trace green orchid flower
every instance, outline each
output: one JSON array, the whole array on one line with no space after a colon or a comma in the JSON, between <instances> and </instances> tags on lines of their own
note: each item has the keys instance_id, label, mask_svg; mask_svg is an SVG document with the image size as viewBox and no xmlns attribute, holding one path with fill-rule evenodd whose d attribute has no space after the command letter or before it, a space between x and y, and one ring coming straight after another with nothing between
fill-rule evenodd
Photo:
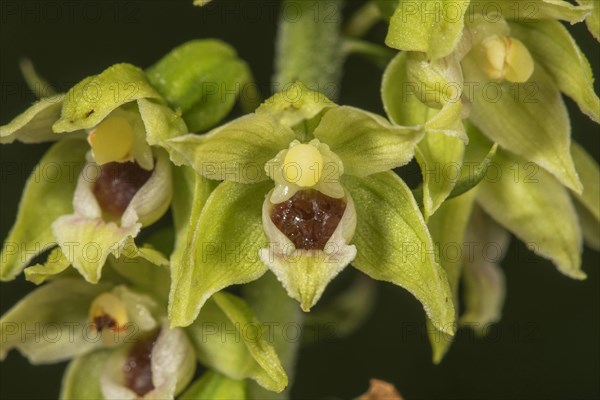
<instances>
[{"instance_id":1,"label":"green orchid flower","mask_svg":"<svg viewBox=\"0 0 600 400\"><path fill-rule=\"evenodd\" d=\"M173 271L169 313L172 326L185 326L192 323L208 298L222 288L255 280L270 269L292 297L307 311L318 301L329 282L350 263L372 278L391 282L407 289L422 302L427 313L440 330L453 334L454 310L446 277L435 260L430 236L416 202L409 188L391 169L406 164L412 159L415 145L423 136L422 128L394 126L382 117L355 108L336 105L322 95L297 82L264 102L256 112L233 121L202 136L186 135L167 141L174 162L190 165L200 176L196 177L196 199L207 199L203 209L195 208L181 219L190 221L180 252L186 255L177 259L178 267ZM224 181L210 192L206 178Z\"/></svg>"},{"instance_id":2,"label":"green orchid flower","mask_svg":"<svg viewBox=\"0 0 600 400\"><path fill-rule=\"evenodd\" d=\"M540 0L529 4L535 7L535 12L524 10L523 4L506 0L496 7L486 7L480 2L461 2L434 8L436 1L424 1L421 8L411 10L409 2L401 1L390 21L387 44L407 52L399 54L389 65L384 76L383 95L386 110L393 121L399 124L422 123L430 130L418 147L417 158L424 174L424 211L426 218L433 214L455 185L458 174L436 174L436 168L453 164L459 171L465 147L455 138L465 133L462 120L466 118L501 147L538 165L555 176L562 184L579 193L583 190L571 154L570 123L561 92L572 98L593 121L600 122L600 100L593 90L593 76L588 62L569 33L556 19L562 19L573 23L583 20L592 10L590 5L574 6L565 2L548 2ZM418 18L424 14L423 9L430 10L424 15L441 20L434 30L425 30ZM460 18L445 18L441 13L450 6L459 8ZM498 12L491 15L492 8Z\"/></svg>"},{"instance_id":3,"label":"green orchid flower","mask_svg":"<svg viewBox=\"0 0 600 400\"><path fill-rule=\"evenodd\" d=\"M163 147L166 140L189 132L186 122L194 129L205 129L215 124L230 111L244 83L252 79L246 66L226 44L213 40L200 40L187 43L175 49L146 72L130 64L117 64L94 76L86 78L64 94L42 99L8 124L0 128L0 141L5 144L17 140L27 143L58 141L43 158L36 171L45 171L58 168L58 178L32 175L27 183L17 220L3 247L0 268L2 280L11 280L37 255L58 244L69 262L91 283L99 282L102 268L109 254L117 256L129 248L135 249L134 239L143 228L153 224L169 209L173 192L171 164ZM210 97L202 90L188 91L197 85L211 89ZM43 206L37 201L41 196L46 200ZM207 82L218 86L215 91Z\"/></svg>"},{"instance_id":4,"label":"green orchid flower","mask_svg":"<svg viewBox=\"0 0 600 400\"><path fill-rule=\"evenodd\" d=\"M0 331L2 339L1 360L13 348L18 349L33 364L46 364L72 359L64 376L60 399L162 398L172 399L184 390L192 378L198 361L210 370L198 383L192 385L186 393L192 393L207 380L218 379L241 389L244 396L250 379L268 390L280 392L287 386L287 376L266 334L262 335L263 325L241 298L227 293L216 293L206 305L196 322L187 328L168 328L164 306L168 295L169 267L153 265L143 257L112 257L108 258L106 275L101 282L92 285L82 280L61 275L30 293L0 318Z\"/></svg>"}]
</instances>

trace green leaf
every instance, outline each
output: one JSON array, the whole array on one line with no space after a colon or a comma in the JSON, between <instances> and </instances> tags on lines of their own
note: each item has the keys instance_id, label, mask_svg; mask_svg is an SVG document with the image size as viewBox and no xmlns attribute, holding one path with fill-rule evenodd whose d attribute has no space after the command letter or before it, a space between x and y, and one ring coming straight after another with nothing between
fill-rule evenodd
<instances>
[{"instance_id":1,"label":"green leaf","mask_svg":"<svg viewBox=\"0 0 600 400\"><path fill-rule=\"evenodd\" d=\"M452 301L452 295L445 273L435 260L433 243L418 206L406 184L393 172L386 172L363 178L345 176L344 183L354 199L357 215L357 225L353 243L357 246L358 254L352 265L375 279L391 282L405 288L422 303L427 314L437 328L449 334L454 334L455 313Z\"/></svg>"},{"instance_id":2,"label":"green leaf","mask_svg":"<svg viewBox=\"0 0 600 400\"><path fill-rule=\"evenodd\" d=\"M195 323L189 327L188 331L196 349L198 357L202 363L234 379L250 378L255 380L262 386L269 390L279 392L285 389L288 383L288 379L276 353L265 337L265 326L254 315L251 309L239 297L223 292L214 294L211 300L207 302Z\"/></svg>"},{"instance_id":3,"label":"green leaf","mask_svg":"<svg viewBox=\"0 0 600 400\"><path fill-rule=\"evenodd\" d=\"M557 86L541 65L537 64L533 75L527 83L515 84L507 82L498 83L489 81L472 56L468 56L463 62L466 79L478 83L473 85L469 96L472 102L472 107L469 119L489 138L504 148L539 165L557 177L560 182L577 192L581 191L581 185L570 154L570 126L567 110Z\"/></svg>"},{"instance_id":4,"label":"green leaf","mask_svg":"<svg viewBox=\"0 0 600 400\"><path fill-rule=\"evenodd\" d=\"M0 259L0 280L5 281L14 279L33 258L47 249L55 245L56 241L51 229L51 225L56 218L72 211L72 200L78 176L85 163L85 154L89 147L85 141L75 140L62 140L51 147L38 164L30 176L25 186L17 214L15 223L4 242ZM44 203L39 203L42 198Z\"/></svg>"},{"instance_id":5,"label":"green leaf","mask_svg":"<svg viewBox=\"0 0 600 400\"><path fill-rule=\"evenodd\" d=\"M256 103L259 99L251 73L247 64L239 58L234 48L222 41L213 39L189 41L171 51L147 70L148 78L152 84L164 97L172 107L181 110L182 116L192 132L202 132L218 124L232 109L238 97L246 101Z\"/></svg>"},{"instance_id":6,"label":"green leaf","mask_svg":"<svg viewBox=\"0 0 600 400\"><path fill-rule=\"evenodd\" d=\"M274 118L281 125L292 128L305 121L312 119L324 110L337 106L333 102L320 92L309 89L301 81L297 81L285 86L285 89L268 98L256 111L257 114L267 114Z\"/></svg>"},{"instance_id":7,"label":"green leaf","mask_svg":"<svg viewBox=\"0 0 600 400\"><path fill-rule=\"evenodd\" d=\"M586 275L581 270L582 237L576 213L568 192L554 177L536 165L508 152L499 150L494 161L498 173L494 179L490 176L479 185L477 191L478 204L490 215L521 240L534 252L553 261L560 272L574 279L585 279Z\"/></svg>"},{"instance_id":8,"label":"green leaf","mask_svg":"<svg viewBox=\"0 0 600 400\"><path fill-rule=\"evenodd\" d=\"M69 90L64 99L61 117L52 127L53 131L58 133L75 131L82 129L89 129L97 125L114 110L121 105L140 99L147 98L161 99L160 95L152 88L142 70L130 64L115 64L97 75L86 78Z\"/></svg>"},{"instance_id":9,"label":"green leaf","mask_svg":"<svg viewBox=\"0 0 600 400\"><path fill-rule=\"evenodd\" d=\"M464 16L471 0L424 0L420 2L405 0L400 0L398 5L390 20L389 29L385 41L388 46L401 50L426 52L430 59L436 59L444 57L453 52L461 37L464 25ZM451 17L444 14L451 11Z\"/></svg>"},{"instance_id":10,"label":"green leaf","mask_svg":"<svg viewBox=\"0 0 600 400\"><path fill-rule=\"evenodd\" d=\"M176 163L189 165L199 174L211 179L224 180L246 183L253 183L268 179L267 175L264 169L266 163L281 150L287 148L289 144L295 137L293 132L288 128L279 124L270 116L258 113L241 117L202 136L190 134L168 141L171 157Z\"/></svg>"},{"instance_id":11,"label":"green leaf","mask_svg":"<svg viewBox=\"0 0 600 400\"><path fill-rule=\"evenodd\" d=\"M41 286L26 296L2 316L0 320L0 334L2 341L0 348L0 360L3 360L12 348L17 348L33 364L52 363L65 360L102 346L102 342L88 324L88 310L93 298L111 287L105 284L91 285L79 279L60 279Z\"/></svg>"},{"instance_id":12,"label":"green leaf","mask_svg":"<svg viewBox=\"0 0 600 400\"><path fill-rule=\"evenodd\" d=\"M69 363L62 381L61 392L59 398L63 400L77 399L78 400L95 400L104 399L101 387L101 377L111 352L106 350L99 350L76 358Z\"/></svg>"},{"instance_id":13,"label":"green leaf","mask_svg":"<svg viewBox=\"0 0 600 400\"><path fill-rule=\"evenodd\" d=\"M500 1L494 0L479 0L472 3L472 9L468 12L481 12L489 18L496 19L495 14L499 11L504 18L522 21L527 20L552 19L567 21L573 24L583 21L590 13L593 7L589 6L577 6L563 0L528 0L526 3L521 0L504 0Z\"/></svg>"},{"instance_id":14,"label":"green leaf","mask_svg":"<svg viewBox=\"0 0 600 400\"><path fill-rule=\"evenodd\" d=\"M428 222L428 227L435 245L440 264L446 273L453 297L453 304L459 305L458 293L460 278L462 271L465 232L476 193L472 191L461 196L445 202L441 206L438 211ZM427 330L433 353L433 363L439 364L451 345L453 337L436 329L428 319L429 326Z\"/></svg>"},{"instance_id":15,"label":"green leaf","mask_svg":"<svg viewBox=\"0 0 600 400\"><path fill-rule=\"evenodd\" d=\"M35 103L24 112L15 118L9 123L0 127L0 144L12 143L13 141L18 140L24 143L36 143L59 140L61 137L52 131L52 124L59 119L63 102L65 95L61 94L55 96L42 99Z\"/></svg>"},{"instance_id":16,"label":"green leaf","mask_svg":"<svg viewBox=\"0 0 600 400\"><path fill-rule=\"evenodd\" d=\"M226 181L220 184L211 194L198 217L189 228L185 249L177 260L179 264L172 273L172 282L169 307L169 315L171 326L186 326L192 323L205 302L214 293L233 284L242 284L258 279L267 269L258 256L259 249L266 246L261 219L262 204L271 182L249 185ZM195 209L192 215L198 215Z\"/></svg>"},{"instance_id":17,"label":"green leaf","mask_svg":"<svg viewBox=\"0 0 600 400\"><path fill-rule=\"evenodd\" d=\"M327 111L314 131L314 136L328 145L334 153L340 157L344 165L344 173L359 176L367 176L375 173L382 172L407 164L413 158L415 145L423 136L423 132L417 128L409 128L390 124L386 119L374 114L352 107L342 106Z\"/></svg>"},{"instance_id":18,"label":"green leaf","mask_svg":"<svg viewBox=\"0 0 600 400\"><path fill-rule=\"evenodd\" d=\"M57 92L53 86L46 80L42 76L38 74L31 60L27 58L19 60L19 68L24 79L32 93L38 98L40 99L51 96L55 96Z\"/></svg>"},{"instance_id":19,"label":"green leaf","mask_svg":"<svg viewBox=\"0 0 600 400\"><path fill-rule=\"evenodd\" d=\"M590 32L594 37L598 41L600 41L600 6L596 0L577 0L577 4L578 3L583 6L592 7L592 11L591 14L587 16L586 21L587 26Z\"/></svg>"},{"instance_id":20,"label":"green leaf","mask_svg":"<svg viewBox=\"0 0 600 400\"><path fill-rule=\"evenodd\" d=\"M579 106L583 112L596 122L600 124L600 100L594 92L594 79L592 70L588 61L567 29L560 22L548 20L532 23L511 23L511 32L526 45L536 61L542 65L552 77L561 91L574 100Z\"/></svg>"},{"instance_id":21,"label":"green leaf","mask_svg":"<svg viewBox=\"0 0 600 400\"><path fill-rule=\"evenodd\" d=\"M27 268L24 271L26 280L39 285L47 280L52 278L66 270L70 265L70 263L58 247L52 250L44 264L37 264Z\"/></svg>"},{"instance_id":22,"label":"green leaf","mask_svg":"<svg viewBox=\"0 0 600 400\"><path fill-rule=\"evenodd\" d=\"M199 400L203 399L224 400L246 400L246 382L243 380L237 380L233 379L214 371L209 370L203 374L201 378L192 383L191 387L184 392L180 398L182 400Z\"/></svg>"},{"instance_id":23,"label":"green leaf","mask_svg":"<svg viewBox=\"0 0 600 400\"><path fill-rule=\"evenodd\" d=\"M465 241L470 245L469 253L465 260L463 276L464 298L465 310L460 319L460 325L472 328L478 335L482 336L489 331L489 325L500 321L505 298L505 280L503 272L499 264L507 253L510 236L506 230L501 227L482 211L480 207L474 206L467 231Z\"/></svg>"},{"instance_id":24,"label":"green leaf","mask_svg":"<svg viewBox=\"0 0 600 400\"><path fill-rule=\"evenodd\" d=\"M576 200L575 204L586 243L591 247L595 249L600 249L600 188L598 184L600 181L600 168L594 158L585 151L583 147L574 142L571 144L571 153L581 180L583 184L583 190L582 194L572 193Z\"/></svg>"}]
</instances>

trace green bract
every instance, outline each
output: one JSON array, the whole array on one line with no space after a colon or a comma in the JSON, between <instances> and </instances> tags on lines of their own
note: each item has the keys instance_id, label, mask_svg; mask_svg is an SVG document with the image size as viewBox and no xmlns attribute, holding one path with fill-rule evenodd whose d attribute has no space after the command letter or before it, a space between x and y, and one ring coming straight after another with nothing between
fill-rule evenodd
<instances>
[{"instance_id":1,"label":"green bract","mask_svg":"<svg viewBox=\"0 0 600 400\"><path fill-rule=\"evenodd\" d=\"M170 307L170 321L174 326L190 325L207 299L215 292L230 285L255 280L270 268L291 296L298 300L306 312L318 301L329 282L354 259L357 268L376 279L389 281L408 289L420 300L435 325L449 334L453 333L454 314L450 290L444 273L433 257L433 248L427 228L411 192L399 178L388 170L410 162L416 144L424 135L419 127L396 126L379 116L354 108L335 105L321 95L298 83L270 98L253 114L233 121L203 136L188 135L168 141L173 159L192 166L199 175L225 180L210 194L201 212L193 212L185 253L190 255L173 278ZM295 207L297 196L326 196L324 201L345 203L337 224L319 246L302 244L297 245L277 227L270 215L275 206L286 204ZM206 200L205 190L201 189L196 196ZM294 239L309 241L315 238L302 236Z\"/></svg>"}]
</instances>

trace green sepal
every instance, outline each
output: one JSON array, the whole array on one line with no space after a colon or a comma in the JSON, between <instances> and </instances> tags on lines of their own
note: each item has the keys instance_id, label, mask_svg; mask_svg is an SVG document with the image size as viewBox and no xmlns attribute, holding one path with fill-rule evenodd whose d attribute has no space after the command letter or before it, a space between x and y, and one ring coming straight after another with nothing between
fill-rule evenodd
<instances>
[{"instance_id":1,"label":"green sepal","mask_svg":"<svg viewBox=\"0 0 600 400\"><path fill-rule=\"evenodd\" d=\"M0 334L2 341L0 348L0 360L3 360L12 348L16 348L33 364L42 364L62 361L87 352L102 346L102 342L93 331L88 323L88 310L92 301L96 296L110 288L107 284L91 285L80 279L60 279L43 285L27 295L3 315L0 321ZM40 340L40 335L44 332L49 336L56 335L53 340ZM39 332L35 335L31 334L25 335L25 332Z\"/></svg>"},{"instance_id":2,"label":"green sepal","mask_svg":"<svg viewBox=\"0 0 600 400\"><path fill-rule=\"evenodd\" d=\"M42 264L37 264L24 269L25 279L38 285L39 285L47 280L55 277L67 269L70 265L70 263L64 255L59 247L55 247L50 253L46 261Z\"/></svg>"},{"instance_id":3,"label":"green sepal","mask_svg":"<svg viewBox=\"0 0 600 400\"><path fill-rule=\"evenodd\" d=\"M185 247L178 255L177 261L179 265L172 271L172 282L169 306L169 317L171 326L187 326L193 322L203 305L212 294L230 285L247 283L260 277L267 269L258 256L259 249L266 245L261 219L261 213L264 197L272 183L267 181L259 184L248 185L227 181L220 184L210 195L201 211L193 210L192 214L196 219L191 219ZM203 191L195 197L204 196ZM200 185L199 191L206 190Z\"/></svg>"},{"instance_id":4,"label":"green sepal","mask_svg":"<svg viewBox=\"0 0 600 400\"><path fill-rule=\"evenodd\" d=\"M477 335L482 336L489 332L489 325L500 321L505 297L505 279L500 263L507 252L510 239L509 233L483 212L479 206L474 206L465 237L465 242L470 244L469 254L464 263L462 280L463 286L464 312L461 316L459 322L461 326L468 327L474 330Z\"/></svg>"},{"instance_id":5,"label":"green sepal","mask_svg":"<svg viewBox=\"0 0 600 400\"><path fill-rule=\"evenodd\" d=\"M493 162L497 167L495 177L488 174L487 179L479 184L477 190L477 200L479 205L490 215L529 246L532 251L553 261L560 272L574 279L585 279L586 275L581 269L581 261L582 241L581 232L574 207L568 192L553 176L535 164L500 149Z\"/></svg>"},{"instance_id":6,"label":"green sepal","mask_svg":"<svg viewBox=\"0 0 600 400\"><path fill-rule=\"evenodd\" d=\"M563 0L529 0L525 3L521 0L479 0L472 3L470 13L477 12L491 13L487 18L495 18L495 14L498 10L504 18L521 21L545 19L551 19L567 21L573 24L583 21L592 11L592 7L588 5L577 6Z\"/></svg>"},{"instance_id":7,"label":"green sepal","mask_svg":"<svg viewBox=\"0 0 600 400\"><path fill-rule=\"evenodd\" d=\"M202 375L199 379L192 383L190 387L181 395L180 400L186 400L210 399L213 400L246 400L246 381L233 379L214 371L209 370Z\"/></svg>"},{"instance_id":8,"label":"green sepal","mask_svg":"<svg viewBox=\"0 0 600 400\"><path fill-rule=\"evenodd\" d=\"M583 191L581 194L573 193L575 199L575 204L585 241L591 247L596 250L600 250L600 188L598 184L600 181L600 168L594 158L585 151L583 147L572 141L571 148L571 153L581 180L583 184Z\"/></svg>"},{"instance_id":9,"label":"green sepal","mask_svg":"<svg viewBox=\"0 0 600 400\"><path fill-rule=\"evenodd\" d=\"M63 102L65 95L61 94L55 96L42 99L36 102L24 112L19 115L6 125L0 126L0 144L12 143L13 141L18 140L24 143L37 143L61 139L62 137L56 134L52 130L52 126L60 117Z\"/></svg>"},{"instance_id":10,"label":"green sepal","mask_svg":"<svg viewBox=\"0 0 600 400\"><path fill-rule=\"evenodd\" d=\"M138 108L143 122L146 133L146 140L149 145L159 145L168 149L164 142L167 140L189 133L185 123L181 117L171 109L155 99L138 99Z\"/></svg>"},{"instance_id":11,"label":"green sepal","mask_svg":"<svg viewBox=\"0 0 600 400\"><path fill-rule=\"evenodd\" d=\"M284 90L277 93L266 100L256 111L257 114L267 114L271 116L280 124L287 127L292 128L301 123L315 117L323 111L332 107L337 107L334 103L321 93L308 88L301 82L297 81L285 86Z\"/></svg>"},{"instance_id":12,"label":"green sepal","mask_svg":"<svg viewBox=\"0 0 600 400\"><path fill-rule=\"evenodd\" d=\"M241 298L225 292L220 292L213 295L211 299L207 302L194 323L187 329L194 344L198 358L203 364L220 372L233 379L241 379L248 378L256 380L258 384L271 391L280 392L285 389L288 383L288 378L273 347L268 342L264 325L254 316L253 312Z\"/></svg>"},{"instance_id":13,"label":"green sepal","mask_svg":"<svg viewBox=\"0 0 600 400\"><path fill-rule=\"evenodd\" d=\"M533 23L511 23L511 33L525 44L536 61L544 67L557 84L559 89L577 103L582 111L594 121L600 124L600 100L594 91L594 79L592 70L588 61L567 29L557 21L546 20Z\"/></svg>"},{"instance_id":14,"label":"green sepal","mask_svg":"<svg viewBox=\"0 0 600 400\"><path fill-rule=\"evenodd\" d=\"M225 180L246 183L254 183L269 179L264 169L265 164L281 150L288 147L289 143L294 140L295 136L291 129L276 122L271 116L257 113L241 117L202 136L190 134L168 141L168 145L172 160L177 164L183 164L190 165L197 173L210 179Z\"/></svg>"},{"instance_id":15,"label":"green sepal","mask_svg":"<svg viewBox=\"0 0 600 400\"><path fill-rule=\"evenodd\" d=\"M385 118L353 107L341 106L327 111L314 131L314 137L327 144L334 153L343 161L345 174L364 176L386 171L407 164L413 158L415 145L423 136L423 132L418 128L405 127L392 125Z\"/></svg>"},{"instance_id":16,"label":"green sepal","mask_svg":"<svg viewBox=\"0 0 600 400\"><path fill-rule=\"evenodd\" d=\"M427 53L429 59L436 59L444 57L453 52L461 37L464 26L464 16L471 0L425 0L418 2L406 0L400 0L396 9L390 20L389 29L385 41L388 46L401 50ZM457 15L447 19L442 12L451 8Z\"/></svg>"},{"instance_id":17,"label":"green sepal","mask_svg":"<svg viewBox=\"0 0 600 400\"><path fill-rule=\"evenodd\" d=\"M536 64L534 73L528 82L520 84L505 82L497 83L489 81L473 56L468 56L463 62L466 78L478 83L472 87L471 94L472 107L469 119L475 125L489 138L504 148L535 163L553 174L561 183L577 192L581 192L581 185L570 154L570 124L566 107L557 86L541 65ZM495 93L494 98L486 98L486 92ZM492 85L496 91L486 90Z\"/></svg>"},{"instance_id":18,"label":"green sepal","mask_svg":"<svg viewBox=\"0 0 600 400\"><path fill-rule=\"evenodd\" d=\"M428 222L428 227L435 245L439 262L446 273L453 296L453 303L459 305L458 291L464 258L462 254L464 250L463 245L466 230L476 193L472 191L454 199L446 201L431 218ZM436 329L428 319L428 332L433 354L433 363L439 364L451 345L453 337Z\"/></svg>"},{"instance_id":19,"label":"green sepal","mask_svg":"<svg viewBox=\"0 0 600 400\"><path fill-rule=\"evenodd\" d=\"M91 128L97 125L114 110L122 105L139 99L150 98L161 100L160 96L151 86L142 70L130 64L115 64L97 75L86 78L71 88L65 96L62 108L61 118L52 125L53 131L59 133Z\"/></svg>"},{"instance_id":20,"label":"green sepal","mask_svg":"<svg viewBox=\"0 0 600 400\"><path fill-rule=\"evenodd\" d=\"M450 287L445 273L435 259L435 252L431 237L418 206L410 190L402 180L392 172L386 172L363 178L345 175L343 182L354 200L358 221L353 241L357 248L357 257L353 263L355 267L375 279L391 282L405 288L421 302L428 316L437 328L451 335L455 332L455 314Z\"/></svg>"},{"instance_id":21,"label":"green sepal","mask_svg":"<svg viewBox=\"0 0 600 400\"><path fill-rule=\"evenodd\" d=\"M589 31L593 35L596 40L600 42L600 5L597 0L577 0L578 4L589 7L592 7L592 11L590 15L587 16L585 21Z\"/></svg>"},{"instance_id":22,"label":"green sepal","mask_svg":"<svg viewBox=\"0 0 600 400\"><path fill-rule=\"evenodd\" d=\"M4 281L13 280L34 257L56 244L56 240L52 232L51 226L55 219L72 211L72 200L79 174L85 163L85 155L89 147L85 141L68 139L60 141L52 146L40 161L30 176L25 186L17 214L16 221L4 242L0 259L0 279ZM56 176L50 175L57 167L58 171ZM43 205L39 202L43 198Z\"/></svg>"},{"instance_id":23,"label":"green sepal","mask_svg":"<svg viewBox=\"0 0 600 400\"><path fill-rule=\"evenodd\" d=\"M111 355L111 351L107 350L98 350L91 353L77 357L70 362L63 377L59 398L62 400L70 400L74 399L81 400L97 400L104 399L101 387L101 378L107 362Z\"/></svg>"},{"instance_id":24,"label":"green sepal","mask_svg":"<svg viewBox=\"0 0 600 400\"><path fill-rule=\"evenodd\" d=\"M175 48L147 70L148 79L156 89L166 100L170 106L181 111L184 120L192 132L201 132L211 128L216 125L229 114L238 98L255 104L249 106L249 112L256 106L259 100L250 70L247 64L239 58L234 48L223 41L212 39L190 41Z\"/></svg>"}]
</instances>

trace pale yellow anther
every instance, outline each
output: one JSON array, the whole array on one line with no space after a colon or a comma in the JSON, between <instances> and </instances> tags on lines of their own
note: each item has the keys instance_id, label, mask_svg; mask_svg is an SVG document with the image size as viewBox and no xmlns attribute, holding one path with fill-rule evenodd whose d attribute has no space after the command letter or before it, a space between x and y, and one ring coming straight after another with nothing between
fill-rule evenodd
<instances>
[{"instance_id":1,"label":"pale yellow anther","mask_svg":"<svg viewBox=\"0 0 600 400\"><path fill-rule=\"evenodd\" d=\"M134 137L134 132L132 127L128 120L122 117L110 117L101 122L88 136L88 141L92 148L93 155L96 163L100 165L112 162L123 162L131 160L131 153Z\"/></svg>"},{"instance_id":2,"label":"pale yellow anther","mask_svg":"<svg viewBox=\"0 0 600 400\"><path fill-rule=\"evenodd\" d=\"M317 184L320 180L323 169L323 158L320 152L315 146L308 144L297 144L289 149L285 157L283 165L283 176L288 182L293 183L301 187L311 187Z\"/></svg>"},{"instance_id":3,"label":"pale yellow anther","mask_svg":"<svg viewBox=\"0 0 600 400\"><path fill-rule=\"evenodd\" d=\"M111 293L103 293L95 298L90 307L89 312L89 319L96 330L100 332L106 329L113 331L123 331L129 322L127 312L125 306L120 298Z\"/></svg>"},{"instance_id":4,"label":"pale yellow anther","mask_svg":"<svg viewBox=\"0 0 600 400\"><path fill-rule=\"evenodd\" d=\"M481 43L481 66L488 77L493 80L504 80L516 83L522 83L527 81L533 73L534 69L534 61L529 51L521 41L513 37L507 37L495 35L487 38Z\"/></svg>"}]
</instances>

